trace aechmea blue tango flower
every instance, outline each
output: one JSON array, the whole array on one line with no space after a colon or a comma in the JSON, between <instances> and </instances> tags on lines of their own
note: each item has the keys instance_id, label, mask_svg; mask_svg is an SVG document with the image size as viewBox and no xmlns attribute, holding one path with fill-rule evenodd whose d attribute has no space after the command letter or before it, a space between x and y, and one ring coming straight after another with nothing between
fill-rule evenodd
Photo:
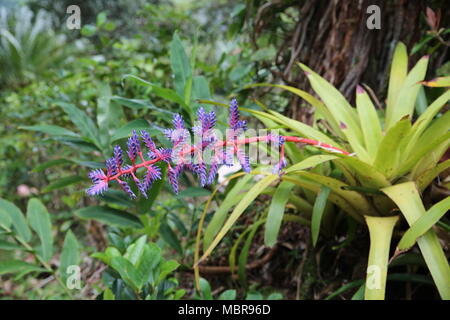
<instances>
[{"instance_id":1,"label":"aechmea blue tango flower","mask_svg":"<svg viewBox=\"0 0 450 320\"><path fill-rule=\"evenodd\" d=\"M212 184L221 165L233 165L235 156L245 172L251 172L249 157L245 152L245 144L258 141L270 142L282 151L279 163L275 166L274 171L280 174L286 163L284 156L284 141L283 137L271 134L261 137L239 140L238 136L247 130L246 121L240 120L237 101L233 99L230 104L229 124L231 132L224 141L218 141L213 129L216 123L216 115L214 111L207 112L204 108L200 107L197 111L198 121L191 131L201 139L193 145L188 142L190 135L180 114L175 114L172 122L173 128L162 131L172 143L172 148L157 148L149 133L144 130L140 131L140 137L134 129L128 140L126 153L132 164L126 164L123 157L123 152L120 146L114 146L113 157L106 161L106 173L100 169L93 170L89 175L94 185L87 190L88 195L99 195L107 190L109 182L116 181L131 198L137 198L134 190L138 190L145 198L154 181L162 178L161 170L157 163L164 161L167 165L167 173L168 181L176 194L179 190L178 179L183 170L190 170L199 177L201 186ZM205 162L203 153L207 148L212 154L210 163ZM124 179L132 179L137 189L132 188ZM147 151L141 150L141 139ZM143 174L137 174L143 169Z\"/></svg>"}]
</instances>

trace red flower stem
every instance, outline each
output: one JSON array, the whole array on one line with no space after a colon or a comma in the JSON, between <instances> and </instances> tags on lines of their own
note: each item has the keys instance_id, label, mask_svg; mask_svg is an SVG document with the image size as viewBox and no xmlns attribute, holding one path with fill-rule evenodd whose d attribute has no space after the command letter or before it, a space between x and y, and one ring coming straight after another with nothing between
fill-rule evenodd
<instances>
[{"instance_id":1,"label":"red flower stem","mask_svg":"<svg viewBox=\"0 0 450 320\"><path fill-rule=\"evenodd\" d=\"M327 151L334 152L346 155L351 154L348 152L328 144L326 144L316 140L297 137L291 136L282 136L285 142L293 142L306 144L327 150ZM160 157L150 160L146 160L143 156L142 152L139 152L139 156L142 162L136 165L132 160L133 166L130 168L125 170L119 169L119 173L113 176L105 178L105 183L114 180L119 181L119 177L125 174L130 174L135 178L134 172L138 169L142 167L146 167L162 160ZM229 141L225 140L217 142L214 147L215 148L231 145L235 146L243 144L247 144L256 142L263 141L267 142L270 138L269 136L258 136L256 137L246 138L241 140ZM184 156L186 154L194 152L196 149L195 145L180 152L180 156ZM284 145L282 145L282 153L284 156Z\"/></svg>"}]
</instances>

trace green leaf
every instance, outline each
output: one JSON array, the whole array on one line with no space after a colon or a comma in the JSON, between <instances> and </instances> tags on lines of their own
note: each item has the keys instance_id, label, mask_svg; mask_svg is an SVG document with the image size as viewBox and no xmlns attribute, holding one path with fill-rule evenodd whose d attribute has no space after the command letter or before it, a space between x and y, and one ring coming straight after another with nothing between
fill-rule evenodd
<instances>
[{"instance_id":1,"label":"green leaf","mask_svg":"<svg viewBox=\"0 0 450 320\"><path fill-rule=\"evenodd\" d=\"M19 208L12 203L6 200L0 198L0 216L3 212L8 215L13 227L13 229L19 237L26 242L30 241L31 237L31 232L28 226L24 216ZM0 220L1 222L1 217Z\"/></svg>"},{"instance_id":2,"label":"green leaf","mask_svg":"<svg viewBox=\"0 0 450 320\"><path fill-rule=\"evenodd\" d=\"M83 219L93 219L109 225L118 227L123 228L137 228L135 229L143 228L143 226L139 219L136 216L124 211L111 208L103 206L92 206L84 208L74 211L75 215Z\"/></svg>"},{"instance_id":3,"label":"green leaf","mask_svg":"<svg viewBox=\"0 0 450 320\"><path fill-rule=\"evenodd\" d=\"M235 300L236 298L237 293L236 290L232 289L230 289L221 293L219 297L218 296L218 300Z\"/></svg>"},{"instance_id":4,"label":"green leaf","mask_svg":"<svg viewBox=\"0 0 450 320\"><path fill-rule=\"evenodd\" d=\"M136 266L138 261L140 260L142 255L144 251L144 248L146 244L147 240L147 236L143 235L131 245L127 248L126 252L123 256L128 260L135 266Z\"/></svg>"},{"instance_id":5,"label":"green leaf","mask_svg":"<svg viewBox=\"0 0 450 320\"><path fill-rule=\"evenodd\" d=\"M427 232L417 239L418 244L422 254L442 299L450 299L450 268L447 260L439 241L438 237L433 229L429 229ZM422 216L426 214L425 209L416 186L413 182L406 182L382 189L397 205L410 226L413 226Z\"/></svg>"},{"instance_id":6,"label":"green leaf","mask_svg":"<svg viewBox=\"0 0 450 320\"><path fill-rule=\"evenodd\" d=\"M288 201L291 191L294 186L295 185L291 183L283 180L277 188L271 202L267 218L265 225L264 242L266 246L273 247L276 243L287 201Z\"/></svg>"},{"instance_id":7,"label":"green leaf","mask_svg":"<svg viewBox=\"0 0 450 320\"><path fill-rule=\"evenodd\" d=\"M163 99L176 103L182 106L186 111L190 113L190 107L185 103L183 98L174 91L170 89L166 88L163 88L153 84L133 75L128 74L123 76L123 79L127 79L129 78L135 81L136 83L152 88L152 92L156 95Z\"/></svg>"},{"instance_id":8,"label":"green leaf","mask_svg":"<svg viewBox=\"0 0 450 320\"><path fill-rule=\"evenodd\" d=\"M314 204L311 222L311 230L313 246L315 246L317 242L320 230L321 221L324 213L326 204L331 190L330 188L323 186L320 190L317 196L316 200Z\"/></svg>"},{"instance_id":9,"label":"green leaf","mask_svg":"<svg viewBox=\"0 0 450 320\"><path fill-rule=\"evenodd\" d=\"M434 205L423 215L418 219L412 225L405 233L402 237L397 247L401 250L406 250L413 246L417 239L419 237L426 233L434 225L450 210L450 197L447 197Z\"/></svg>"},{"instance_id":10,"label":"green leaf","mask_svg":"<svg viewBox=\"0 0 450 320\"><path fill-rule=\"evenodd\" d=\"M161 223L159 230L159 232L162 238L173 248L179 253L181 254L183 251L180 241L175 233L167 223Z\"/></svg>"},{"instance_id":11,"label":"green leaf","mask_svg":"<svg viewBox=\"0 0 450 320\"><path fill-rule=\"evenodd\" d=\"M0 226L4 228L6 230L8 230L11 225L11 220L7 212L0 208Z\"/></svg>"},{"instance_id":12,"label":"green leaf","mask_svg":"<svg viewBox=\"0 0 450 320\"><path fill-rule=\"evenodd\" d=\"M36 131L48 134L52 136L65 136L76 137L80 137L80 135L62 127L61 127L54 125L34 125L32 126L22 126L18 127L25 130Z\"/></svg>"},{"instance_id":13,"label":"green leaf","mask_svg":"<svg viewBox=\"0 0 450 320\"><path fill-rule=\"evenodd\" d=\"M170 260L162 263L160 268L162 269L158 278L157 284L161 283L167 276L178 268L180 264L174 260Z\"/></svg>"},{"instance_id":14,"label":"green leaf","mask_svg":"<svg viewBox=\"0 0 450 320\"><path fill-rule=\"evenodd\" d=\"M382 139L382 131L380 122L375 108L368 94L361 86L357 88L356 100L357 110L360 121L366 147L368 152L371 159L374 159L377 153L379 144Z\"/></svg>"},{"instance_id":15,"label":"green leaf","mask_svg":"<svg viewBox=\"0 0 450 320\"><path fill-rule=\"evenodd\" d=\"M87 114L72 104L60 101L54 103L61 107L68 116L70 120L74 123L83 135L91 140L95 144L99 147L101 147L101 144L99 144L98 137L99 137L98 130L93 121Z\"/></svg>"},{"instance_id":16,"label":"green leaf","mask_svg":"<svg viewBox=\"0 0 450 320\"><path fill-rule=\"evenodd\" d=\"M148 194L148 198L142 197L138 200L137 207L138 213L141 214L150 213L153 205L156 199L161 191L165 181L167 166L166 164L160 164L161 170L161 179L156 180L148 191L147 194Z\"/></svg>"},{"instance_id":17,"label":"green leaf","mask_svg":"<svg viewBox=\"0 0 450 320\"><path fill-rule=\"evenodd\" d=\"M41 164L33 168L32 172L40 172L45 170L51 167L56 166L70 164L73 162L67 159L61 158L62 159L57 159L48 161Z\"/></svg>"},{"instance_id":18,"label":"green leaf","mask_svg":"<svg viewBox=\"0 0 450 320\"><path fill-rule=\"evenodd\" d=\"M137 262L136 267L138 272L141 277L142 281L142 286L150 280L150 282L153 286L156 279L153 279L155 272L155 270L160 263L162 256L161 250L155 243L151 243L145 246L144 245L143 253L140 258Z\"/></svg>"},{"instance_id":19,"label":"green leaf","mask_svg":"<svg viewBox=\"0 0 450 320\"><path fill-rule=\"evenodd\" d=\"M286 173L290 173L292 172L299 171L307 169L312 168L322 163L332 160L336 159L339 157L332 155L315 155L307 158L289 167L285 170Z\"/></svg>"},{"instance_id":20,"label":"green leaf","mask_svg":"<svg viewBox=\"0 0 450 320\"><path fill-rule=\"evenodd\" d=\"M149 123L147 120L143 119L138 119L130 122L115 131L111 138L112 142L131 136L132 131L135 130L139 133L141 130L145 130L152 136L161 132L157 129L154 129Z\"/></svg>"},{"instance_id":21,"label":"green leaf","mask_svg":"<svg viewBox=\"0 0 450 320\"><path fill-rule=\"evenodd\" d=\"M64 241L62 250L60 258L60 264L59 269L61 276L63 282L66 283L67 277L68 277L67 272L68 267L73 265L78 266L80 262L80 248L77 240L71 230L68 230Z\"/></svg>"},{"instance_id":22,"label":"green leaf","mask_svg":"<svg viewBox=\"0 0 450 320\"><path fill-rule=\"evenodd\" d=\"M215 238L204 253L202 257L199 261L202 261L207 258L212 251L218 244L230 229L245 210L254 200L258 195L262 192L273 182L278 179L278 175L270 175L263 178L250 189L245 195L243 199L238 203L233 211Z\"/></svg>"},{"instance_id":23,"label":"green leaf","mask_svg":"<svg viewBox=\"0 0 450 320\"><path fill-rule=\"evenodd\" d=\"M45 272L46 270L38 266L30 264L20 260L7 260L5 261L0 261L0 275L4 274L15 273L19 273L19 272L23 274L36 271L41 272Z\"/></svg>"},{"instance_id":24,"label":"green leaf","mask_svg":"<svg viewBox=\"0 0 450 320\"><path fill-rule=\"evenodd\" d=\"M203 188L197 187L187 187L189 188L185 189L179 193L177 197L182 198L189 197L187 198L201 197L208 196L212 193L208 190Z\"/></svg>"},{"instance_id":25,"label":"green leaf","mask_svg":"<svg viewBox=\"0 0 450 320\"><path fill-rule=\"evenodd\" d=\"M3 250L15 250L20 249L23 247L15 243L10 242L0 239L0 249Z\"/></svg>"},{"instance_id":26,"label":"green leaf","mask_svg":"<svg viewBox=\"0 0 450 320\"><path fill-rule=\"evenodd\" d=\"M172 71L174 75L174 84L176 91L180 96L184 96L184 91L187 80L192 76L190 62L187 56L183 45L177 33L175 31L172 41L170 45L170 59Z\"/></svg>"},{"instance_id":27,"label":"green leaf","mask_svg":"<svg viewBox=\"0 0 450 320\"><path fill-rule=\"evenodd\" d=\"M120 104L129 108L138 110L141 109L148 109L156 111L165 114L171 115L175 114L172 111L156 107L154 104L147 100L139 99L133 99L117 96L112 96L111 99L116 102Z\"/></svg>"},{"instance_id":28,"label":"green leaf","mask_svg":"<svg viewBox=\"0 0 450 320\"><path fill-rule=\"evenodd\" d=\"M111 259L111 267L115 269L120 275L123 280L130 286L135 290L139 290L141 287L142 281L140 276L133 264L125 258L121 256L116 256Z\"/></svg>"},{"instance_id":29,"label":"green leaf","mask_svg":"<svg viewBox=\"0 0 450 320\"><path fill-rule=\"evenodd\" d=\"M205 231L203 241L203 246L205 251L213 240L213 239L222 226L226 218L228 211L236 204L241 200L244 195L243 189L247 187L248 182L252 179L252 175L244 175L228 193L224 200L216 210L213 217L209 223Z\"/></svg>"},{"instance_id":30,"label":"green leaf","mask_svg":"<svg viewBox=\"0 0 450 320\"><path fill-rule=\"evenodd\" d=\"M359 158L365 161L368 161L370 157L368 156L367 152L364 148L363 141L363 137L358 117L355 109L351 107L351 106L344 97L334 86L307 67L300 63L300 67L307 72L307 77L312 87L325 104L340 127L342 131L347 138L353 150L357 153Z\"/></svg>"},{"instance_id":31,"label":"green leaf","mask_svg":"<svg viewBox=\"0 0 450 320\"><path fill-rule=\"evenodd\" d=\"M389 82L388 92L386 113L386 117L385 121L388 123L393 114L393 109L395 105L401 89L406 78L408 71L408 60L407 49L404 43L399 42L396 47L393 56L390 73Z\"/></svg>"},{"instance_id":32,"label":"green leaf","mask_svg":"<svg viewBox=\"0 0 450 320\"><path fill-rule=\"evenodd\" d=\"M103 293L103 300L115 300L115 296L113 292L112 293L111 289L108 288L107 287Z\"/></svg>"},{"instance_id":33,"label":"green leaf","mask_svg":"<svg viewBox=\"0 0 450 320\"><path fill-rule=\"evenodd\" d=\"M409 117L406 117L395 124L392 128L388 130L386 134L380 143L377 155L374 162L374 167L378 170L384 175L388 178L393 177L395 174L397 169L400 164L401 157L404 151L400 146L403 140L408 134L411 127L411 123Z\"/></svg>"},{"instance_id":34,"label":"green leaf","mask_svg":"<svg viewBox=\"0 0 450 320\"><path fill-rule=\"evenodd\" d=\"M27 219L31 227L37 234L40 240L41 244L41 256L45 261L49 261L53 255L53 245L52 226L50 216L46 208L39 199L33 198L29 200L27 208Z\"/></svg>"},{"instance_id":35,"label":"green leaf","mask_svg":"<svg viewBox=\"0 0 450 320\"><path fill-rule=\"evenodd\" d=\"M63 188L65 187L85 180L83 177L75 175L76 176L70 176L58 179L59 180L53 181L50 184L41 190L44 193Z\"/></svg>"},{"instance_id":36,"label":"green leaf","mask_svg":"<svg viewBox=\"0 0 450 320\"><path fill-rule=\"evenodd\" d=\"M202 298L205 300L213 300L212 296L211 289L209 282L205 279L204 278L200 278L199 282L200 286L200 290L202 294Z\"/></svg>"},{"instance_id":37,"label":"green leaf","mask_svg":"<svg viewBox=\"0 0 450 320\"><path fill-rule=\"evenodd\" d=\"M412 117L415 103L419 90L421 86L420 82L424 79L426 72L429 58L425 56L417 62L413 69L409 72L400 90L390 113L386 113L386 117L385 130L387 130L397 123L401 119L406 116Z\"/></svg>"}]
</instances>

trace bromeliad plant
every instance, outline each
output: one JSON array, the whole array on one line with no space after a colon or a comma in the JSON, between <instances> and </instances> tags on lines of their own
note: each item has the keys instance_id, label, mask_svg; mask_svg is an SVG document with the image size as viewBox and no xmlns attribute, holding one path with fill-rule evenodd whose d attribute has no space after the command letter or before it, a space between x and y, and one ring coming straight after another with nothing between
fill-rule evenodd
<instances>
[{"instance_id":1,"label":"bromeliad plant","mask_svg":"<svg viewBox=\"0 0 450 320\"><path fill-rule=\"evenodd\" d=\"M124 164L121 148L115 147L115 156L106 162L106 171L96 169L89 175L95 184L88 190L88 194L99 194L106 190L110 182L116 182L133 198L135 194L125 179L131 178L144 196L152 183L161 177L157 162L167 162L169 180L175 192L179 191L177 179L185 168L200 176L201 185L213 183L219 165L230 164L235 155L246 173L266 175L241 196L240 192L249 186L249 179L243 177L216 211L205 232L203 257L199 256L201 235L204 218L216 189L205 206L198 228L195 261L197 285L199 280L198 264L206 259L253 201L276 181L282 181L275 190L270 208L248 231L250 242L260 224L265 226L265 241L268 246L274 246L282 221L293 221L312 226L313 243L317 241L323 215L327 202L337 206L357 222L369 224L369 233L377 232L383 241L372 240L369 261L377 272L367 276L378 278L375 286L366 285L366 299L383 299L390 242L394 225L384 220L395 221L391 216L397 205L411 227L405 234L398 246L399 251L409 249L417 241L441 296L444 300L450 297L450 270L438 238L432 228L450 207L448 198L437 204L426 213L420 198L415 197L412 206L402 205L401 200L423 191L442 171L450 167L450 160L438 163L450 143L450 111L437 116L450 97L450 91L446 91L438 98L412 123L412 118L417 97L424 80L429 57L422 58L412 70L408 72L406 47L400 43L395 50L385 110L377 110L366 90L358 86L355 110L338 91L324 79L304 65L300 65L320 100L299 89L281 85L259 84L252 86L274 86L288 90L302 97L316 109L316 119L325 120L328 133L286 117L272 110L262 111L240 108L260 119L269 129L283 127L280 134L243 138L239 136L246 130L246 123L239 120L237 104L233 101L230 107L230 132L225 140L220 140L212 131L215 121L215 114L198 109L199 124L192 131L202 138L195 144L188 143L189 133L179 115L174 117L174 128L164 132L172 144L171 148L158 148L144 131L140 136L149 152L143 153L139 137L135 132L129 140L127 153L131 163ZM251 169L248 158L241 147L255 142L271 142L280 151L280 157L271 174ZM309 144L331 154L315 155L305 159L299 155L296 147L288 142ZM310 219L284 214L285 204L291 201L301 211L305 209L311 212ZM318 195L313 206L303 199L290 192L299 188ZM327 170L307 171L315 166L339 169L340 175L330 175ZM208 164L202 157L205 150L213 151L211 160ZM222 104L204 100L200 102L218 105ZM228 179L233 179L243 175L239 172ZM227 217L227 212L234 206L233 212ZM143 177L137 174L143 170Z\"/></svg>"}]
</instances>

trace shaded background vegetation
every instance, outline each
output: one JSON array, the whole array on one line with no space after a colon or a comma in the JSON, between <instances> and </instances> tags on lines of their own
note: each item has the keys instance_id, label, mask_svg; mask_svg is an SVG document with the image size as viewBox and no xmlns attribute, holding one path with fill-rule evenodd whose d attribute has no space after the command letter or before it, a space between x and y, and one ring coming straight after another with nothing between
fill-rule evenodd
<instances>
[{"instance_id":1,"label":"shaded background vegetation","mask_svg":"<svg viewBox=\"0 0 450 320\"><path fill-rule=\"evenodd\" d=\"M353 103L356 84L366 83L378 97L385 96L390 63L396 42L402 41L407 45L411 64L427 53L431 55L428 79L450 73L448 35L431 33L442 28L448 31L450 18L445 1L324 1L261 1L257 0L237 1L105 1L4 1L0 2L0 178L0 197L13 202L24 212L30 197L39 197L50 212L57 246L61 247L63 240L59 233L72 229L81 244L85 288L75 295L79 298L99 298L115 272L106 273L104 263L89 256L112 245L126 248L138 235L132 230L125 230L101 221L81 219L74 211L100 202L85 196L85 189L88 185L87 172L110 154L112 141L123 143L126 136L112 136L132 121L143 119L145 127L158 128L170 125L172 112L185 112L180 106L155 95L147 88L124 79L124 75L131 74L164 88L174 88L170 53L176 32L189 58L195 55L193 73L204 80L201 98L227 103L230 96L238 96L244 107L257 108L255 98L274 110L306 123L313 123L314 110L297 96L271 88L245 88L247 84L263 82L286 84L311 91L306 77L296 63L301 61L331 82ZM201 271L210 282L214 297L226 289L237 288L239 298L249 296L296 299L323 299L343 285L364 276L368 248L367 231L341 218L330 233L313 249L309 228L290 223L284 224L276 248L264 249L262 231L256 232L247 250L248 274L245 282L231 275L228 265L229 250L241 233L256 221L256 216L269 207L271 195L262 195L248 210L235 229L224 241ZM203 202L212 191L195 189L193 177L185 176L183 183L188 191L174 198L165 183L147 219L147 238L163 247L165 256L175 258L181 265L176 278L189 297L194 297L191 269L195 234ZM58 106L61 102L74 104L107 132L108 140L100 141L102 148L94 148L89 142L30 126L50 124L78 132L70 117ZM30 279L0 274L0 297L5 298L61 298L67 295L53 283L47 284L46 273ZM391 287L393 298L424 298L437 297L435 290L427 284L410 285L412 280ZM366 7L371 4L379 5L382 13L381 30L368 30ZM81 6L82 30L67 30L67 5ZM448 190L440 184L428 188L424 197L439 199L448 196ZM110 194L108 202L142 212L120 194ZM425 14L427 5L441 14L439 26L430 26ZM99 118L103 96L112 104L102 111L112 115L107 127ZM394 271L424 274L420 266L401 265ZM0 249L0 260L16 255L24 259L31 259L28 255ZM430 89L426 94L430 102L437 93ZM59 259L56 255L50 262L56 269ZM348 299L354 290L339 296ZM347 238L351 229L352 238L344 243L343 238ZM442 235L448 245L448 233ZM192 100L193 109L199 105Z\"/></svg>"}]
</instances>

